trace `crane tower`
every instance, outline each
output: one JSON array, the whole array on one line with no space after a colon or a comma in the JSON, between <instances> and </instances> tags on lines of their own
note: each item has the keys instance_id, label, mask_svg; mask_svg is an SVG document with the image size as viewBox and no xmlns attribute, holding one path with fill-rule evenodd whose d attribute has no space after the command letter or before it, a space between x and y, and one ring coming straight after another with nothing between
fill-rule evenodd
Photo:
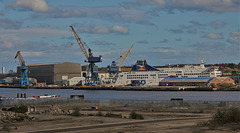
<instances>
[{"instance_id":1,"label":"crane tower","mask_svg":"<svg viewBox=\"0 0 240 133\"><path fill-rule=\"evenodd\" d=\"M28 69L27 65L26 67L25 65L25 61L24 61L22 56L20 52L21 51L18 51L15 57L15 60L18 56L20 67L21 65L21 71L20 80L20 84L21 88L23 86L29 86L29 82L27 73Z\"/></svg>"},{"instance_id":2,"label":"crane tower","mask_svg":"<svg viewBox=\"0 0 240 133\"><path fill-rule=\"evenodd\" d=\"M96 57L94 57L91 49L89 47L88 50L88 55L86 50L84 46L84 44L87 48L88 46L83 42L82 42L80 38L74 29L73 26L70 26L70 28L71 28L78 43L81 49L87 60L84 61L89 63L86 76L85 79L85 84L89 86L89 85L93 85L101 83L99 81L98 73L95 63L100 62L102 62L102 56Z\"/></svg>"}]
</instances>

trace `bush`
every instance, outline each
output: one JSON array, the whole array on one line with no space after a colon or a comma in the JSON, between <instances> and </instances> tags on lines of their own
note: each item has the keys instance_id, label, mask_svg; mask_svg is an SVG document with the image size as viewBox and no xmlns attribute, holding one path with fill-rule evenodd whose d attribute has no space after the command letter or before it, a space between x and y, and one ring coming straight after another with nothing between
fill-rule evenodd
<instances>
[{"instance_id":1,"label":"bush","mask_svg":"<svg viewBox=\"0 0 240 133\"><path fill-rule=\"evenodd\" d=\"M16 117L15 120L18 121L22 121L27 117L23 115L20 115Z\"/></svg>"},{"instance_id":2,"label":"bush","mask_svg":"<svg viewBox=\"0 0 240 133\"><path fill-rule=\"evenodd\" d=\"M119 114L108 113L104 116L108 117L121 118L123 117L121 116L123 115Z\"/></svg>"},{"instance_id":3,"label":"bush","mask_svg":"<svg viewBox=\"0 0 240 133\"><path fill-rule=\"evenodd\" d=\"M226 107L226 102L220 102L218 105L218 107Z\"/></svg>"},{"instance_id":4,"label":"bush","mask_svg":"<svg viewBox=\"0 0 240 133\"><path fill-rule=\"evenodd\" d=\"M3 124L2 130L5 131L10 132L11 130L10 126L5 124L4 126Z\"/></svg>"},{"instance_id":5,"label":"bush","mask_svg":"<svg viewBox=\"0 0 240 133\"><path fill-rule=\"evenodd\" d=\"M24 105L20 105L22 106L19 106L16 112L17 113L24 113L28 112L28 107Z\"/></svg>"},{"instance_id":6,"label":"bush","mask_svg":"<svg viewBox=\"0 0 240 133\"><path fill-rule=\"evenodd\" d=\"M78 108L74 108L74 110L72 114L72 116L80 116L81 114L80 113L80 109Z\"/></svg>"},{"instance_id":7,"label":"bush","mask_svg":"<svg viewBox=\"0 0 240 133\"><path fill-rule=\"evenodd\" d=\"M240 122L240 113L239 109L235 108L230 108L227 112L226 116L227 122L231 122L238 123Z\"/></svg>"},{"instance_id":8,"label":"bush","mask_svg":"<svg viewBox=\"0 0 240 133\"><path fill-rule=\"evenodd\" d=\"M18 107L15 106L10 108L9 107L8 111L12 111L16 113L26 113L28 111L28 107L25 105L21 105Z\"/></svg>"},{"instance_id":9,"label":"bush","mask_svg":"<svg viewBox=\"0 0 240 133\"><path fill-rule=\"evenodd\" d=\"M103 116L103 113L101 111L97 111L99 112L95 115L98 116Z\"/></svg>"},{"instance_id":10,"label":"bush","mask_svg":"<svg viewBox=\"0 0 240 133\"><path fill-rule=\"evenodd\" d=\"M201 121L197 123L197 126L202 127L210 125L209 124L209 123L205 121Z\"/></svg>"},{"instance_id":11,"label":"bush","mask_svg":"<svg viewBox=\"0 0 240 133\"><path fill-rule=\"evenodd\" d=\"M218 110L214 115L211 121L210 122L210 123L215 124L225 124L226 122L226 113L227 112L223 111Z\"/></svg>"},{"instance_id":12,"label":"bush","mask_svg":"<svg viewBox=\"0 0 240 133\"><path fill-rule=\"evenodd\" d=\"M210 119L210 124L216 124L220 125L230 123L239 123L240 121L240 113L239 109L235 108L230 108L230 109L222 111L218 110L214 115L212 119L211 121Z\"/></svg>"},{"instance_id":13,"label":"bush","mask_svg":"<svg viewBox=\"0 0 240 133\"><path fill-rule=\"evenodd\" d=\"M140 119L140 120L144 119L142 115L143 114L137 114L136 112L132 111L129 116L129 118L134 119Z\"/></svg>"}]
</instances>

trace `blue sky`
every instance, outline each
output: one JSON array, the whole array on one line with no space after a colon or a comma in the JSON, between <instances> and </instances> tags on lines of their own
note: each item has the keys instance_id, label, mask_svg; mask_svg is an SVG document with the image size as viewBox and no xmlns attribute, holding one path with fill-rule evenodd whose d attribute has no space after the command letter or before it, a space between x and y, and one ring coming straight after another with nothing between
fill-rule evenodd
<instances>
[{"instance_id":1,"label":"blue sky","mask_svg":"<svg viewBox=\"0 0 240 133\"><path fill-rule=\"evenodd\" d=\"M27 65L28 64L60 62L72 62L84 64L85 57L78 45L69 26L73 26L83 41L92 49L94 56L103 55L103 62L96 64L101 67L105 67L115 60L129 48L134 43L133 49L126 61L124 65L131 65L135 64L136 60L146 59L149 64L154 65L177 64L195 64L200 63L200 58L203 58L207 64L222 63L240 63L240 13L239 0L120 0L37 0L0 0L0 67L6 67L6 71L11 69L15 71L19 61L14 59L15 54L20 50Z\"/></svg>"}]
</instances>

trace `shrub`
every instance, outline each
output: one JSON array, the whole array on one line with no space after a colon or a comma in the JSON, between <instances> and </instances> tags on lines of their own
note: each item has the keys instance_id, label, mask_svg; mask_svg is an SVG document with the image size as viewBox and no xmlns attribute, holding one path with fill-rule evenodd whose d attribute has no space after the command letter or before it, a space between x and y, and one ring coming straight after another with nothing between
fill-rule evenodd
<instances>
[{"instance_id":1,"label":"shrub","mask_svg":"<svg viewBox=\"0 0 240 133\"><path fill-rule=\"evenodd\" d=\"M122 118L122 115L120 114L115 114L108 112L110 113L108 113L104 116L109 117Z\"/></svg>"},{"instance_id":2,"label":"shrub","mask_svg":"<svg viewBox=\"0 0 240 133\"><path fill-rule=\"evenodd\" d=\"M240 113L239 109L235 108L230 108L227 112L226 114L226 118L227 122L231 122L238 123L240 122Z\"/></svg>"},{"instance_id":3,"label":"shrub","mask_svg":"<svg viewBox=\"0 0 240 133\"><path fill-rule=\"evenodd\" d=\"M80 109L78 108L74 108L74 110L72 114L72 116L80 116L81 114L80 113Z\"/></svg>"},{"instance_id":4,"label":"shrub","mask_svg":"<svg viewBox=\"0 0 240 133\"><path fill-rule=\"evenodd\" d=\"M218 107L226 107L226 102L222 102L222 100L218 105Z\"/></svg>"},{"instance_id":5,"label":"shrub","mask_svg":"<svg viewBox=\"0 0 240 133\"><path fill-rule=\"evenodd\" d=\"M11 127L10 129L9 125L5 125L7 124L3 125L2 130L5 131L10 132L11 131Z\"/></svg>"},{"instance_id":6,"label":"shrub","mask_svg":"<svg viewBox=\"0 0 240 133\"><path fill-rule=\"evenodd\" d=\"M140 120L144 119L142 115L143 114L137 114L136 112L132 111L129 116L129 118L134 119L140 119Z\"/></svg>"},{"instance_id":7,"label":"shrub","mask_svg":"<svg viewBox=\"0 0 240 133\"><path fill-rule=\"evenodd\" d=\"M211 121L210 122L210 123L215 124L225 124L226 122L226 113L227 112L223 111L218 110L214 115Z\"/></svg>"},{"instance_id":8,"label":"shrub","mask_svg":"<svg viewBox=\"0 0 240 133\"><path fill-rule=\"evenodd\" d=\"M101 111L97 111L99 112L95 115L98 116L103 116L103 113Z\"/></svg>"},{"instance_id":9,"label":"shrub","mask_svg":"<svg viewBox=\"0 0 240 133\"><path fill-rule=\"evenodd\" d=\"M197 126L202 127L210 125L209 124L209 123L205 121L201 121L197 123Z\"/></svg>"},{"instance_id":10,"label":"shrub","mask_svg":"<svg viewBox=\"0 0 240 133\"><path fill-rule=\"evenodd\" d=\"M27 117L23 115L20 115L16 117L15 120L18 121L22 121Z\"/></svg>"},{"instance_id":11,"label":"shrub","mask_svg":"<svg viewBox=\"0 0 240 133\"><path fill-rule=\"evenodd\" d=\"M28 107L25 105L21 105L18 107L15 106L10 108L9 107L8 111L12 111L16 113L26 113L28 111Z\"/></svg>"},{"instance_id":12,"label":"shrub","mask_svg":"<svg viewBox=\"0 0 240 133\"><path fill-rule=\"evenodd\" d=\"M210 123L212 124L216 124L220 125L228 123L239 123L240 121L240 113L239 109L235 108L230 108L230 109L222 111L218 110L214 115L212 119L211 121L210 119Z\"/></svg>"},{"instance_id":13,"label":"shrub","mask_svg":"<svg viewBox=\"0 0 240 133\"><path fill-rule=\"evenodd\" d=\"M21 107L20 105L16 111L16 113L26 113L28 111L28 107L25 105L21 105Z\"/></svg>"}]
</instances>

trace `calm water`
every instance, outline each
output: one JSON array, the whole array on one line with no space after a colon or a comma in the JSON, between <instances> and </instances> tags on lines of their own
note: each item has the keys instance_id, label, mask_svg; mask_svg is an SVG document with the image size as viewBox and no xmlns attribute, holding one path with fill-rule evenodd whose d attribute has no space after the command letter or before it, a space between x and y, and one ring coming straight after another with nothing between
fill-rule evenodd
<instances>
[{"instance_id":1,"label":"calm water","mask_svg":"<svg viewBox=\"0 0 240 133\"><path fill-rule=\"evenodd\" d=\"M83 90L61 89L29 89L7 88L0 88L0 96L13 98L17 96L17 93L26 93L28 98L29 97L36 96L47 94L51 95L55 95L57 94L62 96L60 97L70 97L70 95L78 95L82 94L84 95L86 100L135 100L166 101L170 100L172 98L182 98L186 101L225 101L240 102L240 91L220 91L216 92L188 91L124 91L102 90Z\"/></svg>"}]
</instances>

